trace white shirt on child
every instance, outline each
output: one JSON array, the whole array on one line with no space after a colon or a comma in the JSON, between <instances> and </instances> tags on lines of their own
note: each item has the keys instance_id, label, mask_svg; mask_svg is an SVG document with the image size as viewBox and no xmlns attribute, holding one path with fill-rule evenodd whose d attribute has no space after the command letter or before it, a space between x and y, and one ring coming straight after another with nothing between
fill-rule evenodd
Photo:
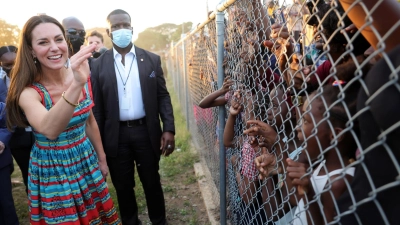
<instances>
[{"instance_id":1,"label":"white shirt on child","mask_svg":"<svg viewBox=\"0 0 400 225\"><path fill-rule=\"evenodd\" d=\"M272 222L275 224L273 225L291 225L292 223L293 217L296 210L297 206L294 206L280 218L276 221ZM298 147L298 148L291 152L288 157L293 160L297 161L298 160L298 156L302 153L303 149L303 147ZM281 188L283 184L284 180L283 179L283 174L278 174L279 180L277 187L277 188ZM287 141L287 137L286 137L282 140L286 143Z\"/></svg>"},{"instance_id":2,"label":"white shirt on child","mask_svg":"<svg viewBox=\"0 0 400 225\"><path fill-rule=\"evenodd\" d=\"M340 174L344 173L349 175L354 176L355 168L353 167L348 168L344 169L338 169L331 172L327 175L323 175L319 176L318 175L320 171L325 164L325 160L319 164L319 165L314 172L311 178L311 183L315 193L315 195L320 195L325 187L329 177ZM295 212L294 215L294 219L292 223L289 224L298 225L308 225L307 220L307 216L303 198L299 201L299 202ZM321 208L323 208L323 206L320 201L318 199L318 203Z\"/></svg>"}]
</instances>

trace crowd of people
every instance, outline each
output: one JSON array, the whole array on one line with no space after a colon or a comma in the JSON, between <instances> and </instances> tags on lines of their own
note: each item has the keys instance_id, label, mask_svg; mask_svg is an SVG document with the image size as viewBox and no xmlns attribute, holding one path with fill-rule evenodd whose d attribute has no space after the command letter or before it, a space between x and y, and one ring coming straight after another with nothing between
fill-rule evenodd
<instances>
[{"instance_id":1,"label":"crowd of people","mask_svg":"<svg viewBox=\"0 0 400 225\"><path fill-rule=\"evenodd\" d=\"M281 6L277 0L262 4L257 0L235 2L226 9L223 68L225 79L221 88L207 94L197 105L205 109L225 105L227 110L223 140L228 154L228 170L232 169L235 193L230 192L230 215L235 224L399 224L394 208L399 207L397 198L400 194L400 185L398 181L400 156L398 149L399 116L388 118L384 115L398 115L400 108L397 103L400 96L398 76L399 66L398 56L400 48L397 36L399 32L400 4L395 0L390 0L378 3L372 0L355 1L349 0L326 1L312 0L307 1L293 0L293 4ZM191 51L190 65L194 65L201 46L207 48L207 59L217 59L213 34L217 33L211 24L201 39L205 44L197 43ZM216 69L201 73L201 83L205 80L216 83ZM197 122L214 124L204 118L196 117ZM189 70L189 76L196 76L193 66Z\"/></svg>"},{"instance_id":2,"label":"crowd of people","mask_svg":"<svg viewBox=\"0 0 400 225\"><path fill-rule=\"evenodd\" d=\"M123 9L115 9L105 18L108 24L106 31L114 44L109 50L104 47L102 34L94 31L87 35L83 24L77 17L67 17L60 22L48 15L32 16L25 24L20 34L18 46L0 46L0 65L4 73L0 83L0 225L14 225L19 224L12 196L11 174L14 170L13 157L21 170L28 198L30 224L115 224L138 225L142 223L138 216L138 210L134 190L136 169L142 183L146 198L149 217L152 224L164 225L168 223L166 215L163 191L158 170L161 156L169 156L175 149L174 137L175 133L173 109L161 66L160 56L135 46L132 41L131 16ZM106 181L109 173L118 198L112 200ZM119 214L113 204L118 200Z\"/></svg>"}]
</instances>

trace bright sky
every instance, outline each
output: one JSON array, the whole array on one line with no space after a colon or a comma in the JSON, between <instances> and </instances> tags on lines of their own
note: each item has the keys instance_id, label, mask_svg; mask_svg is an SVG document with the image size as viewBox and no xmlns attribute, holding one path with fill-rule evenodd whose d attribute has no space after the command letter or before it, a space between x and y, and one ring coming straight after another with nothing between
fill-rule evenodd
<instances>
[{"instance_id":1,"label":"bright sky","mask_svg":"<svg viewBox=\"0 0 400 225\"><path fill-rule=\"evenodd\" d=\"M50 16L54 17L61 22L65 17L74 16L81 20L86 29L97 27L106 27L106 17L114 9L122 9L128 12L132 18L132 25L136 34L149 27L160 25L164 23L169 23L180 24L184 22L193 22L193 24L201 23L207 19L207 1L209 6L209 10L214 10L216 6L222 0L137 0L132 1L126 0L97 1L75 0L58 1L50 0L38 0L34 1L20 0L9 0L0 14L0 18L5 20L7 23L17 25L21 28L30 17L40 13L45 13Z\"/></svg>"}]
</instances>

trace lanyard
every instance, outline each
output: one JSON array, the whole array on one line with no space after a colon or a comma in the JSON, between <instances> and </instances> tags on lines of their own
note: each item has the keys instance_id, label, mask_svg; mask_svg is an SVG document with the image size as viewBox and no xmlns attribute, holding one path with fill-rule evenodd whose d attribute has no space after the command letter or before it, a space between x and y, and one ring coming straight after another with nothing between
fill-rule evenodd
<instances>
[{"instance_id":1,"label":"lanyard","mask_svg":"<svg viewBox=\"0 0 400 225\"><path fill-rule=\"evenodd\" d=\"M126 84L129 78L131 71L133 63L135 58L135 54L133 54L133 58L131 64L127 78L126 77L125 82L122 78L122 76L117 65L116 66L115 57L114 59L114 63L118 71L122 84L123 84L124 94L126 97Z\"/></svg>"}]
</instances>

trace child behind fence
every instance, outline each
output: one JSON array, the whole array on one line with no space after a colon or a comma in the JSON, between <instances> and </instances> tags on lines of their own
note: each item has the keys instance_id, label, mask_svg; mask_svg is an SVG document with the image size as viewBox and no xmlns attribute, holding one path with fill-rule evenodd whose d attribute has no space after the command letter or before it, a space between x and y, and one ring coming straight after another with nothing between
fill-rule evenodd
<instances>
[{"instance_id":1,"label":"child behind fence","mask_svg":"<svg viewBox=\"0 0 400 225\"><path fill-rule=\"evenodd\" d=\"M337 198L349 188L348 185L354 174L354 167L347 167L353 159L357 146L356 142L358 133L358 126L357 122L350 119L356 112L356 104L358 92L360 88L360 83L354 76L357 69L356 63L349 62L337 67L337 80L313 92L308 98L303 106L303 111L302 120L297 128L299 140L304 142L307 156L313 169L309 172L306 164L287 159L288 167L287 166L288 176L292 179L292 184L297 186L298 193L303 196L298 205L295 214L294 224L325 224L332 221L336 213L335 205ZM362 71L364 75L370 66L364 66ZM313 199L317 197L316 201Z\"/></svg>"},{"instance_id":2,"label":"child behind fence","mask_svg":"<svg viewBox=\"0 0 400 225\"><path fill-rule=\"evenodd\" d=\"M249 203L253 200L253 196L258 186L258 182L254 182L257 180L257 172L255 166L253 162L255 157L255 150L248 144L247 138L240 136L235 138L235 126L237 121L236 117L240 114L243 119L254 118L253 109L253 101L251 93L247 91L242 97L241 91L236 91L233 96L231 101L228 118L226 124L224 131L224 145L227 147L242 146L241 150L240 171L236 175L236 179L239 186L239 191L241 196L245 203ZM236 157L233 157L232 162L234 164L236 164Z\"/></svg>"},{"instance_id":3,"label":"child behind fence","mask_svg":"<svg viewBox=\"0 0 400 225\"><path fill-rule=\"evenodd\" d=\"M251 138L251 145L257 145L265 147L263 153L255 159L255 163L260 175L260 179L267 179L262 188L263 203L265 210L269 219L274 221L274 224L285 225L292 220L292 216L296 205L296 200L295 196L289 194L292 187L291 183L287 181L283 168L286 168L286 161L285 159L289 157L303 162L305 160L298 158L302 148L297 148L298 144L296 139L292 136L296 119L295 112L285 83L281 83L271 91L269 96L270 100L268 108L267 121L265 122L258 120L251 120L246 123L252 127L244 131L244 134L248 134Z\"/></svg>"},{"instance_id":4,"label":"child behind fence","mask_svg":"<svg viewBox=\"0 0 400 225\"><path fill-rule=\"evenodd\" d=\"M229 112L229 114L224 131L224 145L228 147L240 147L240 155L234 155L231 159L235 175L235 180L237 184L240 198L240 202L242 217L240 220L240 224L247 224L260 223L264 224L266 221L264 210L260 203L261 193L259 192L260 182L258 178L258 173L254 163L254 159L260 152L259 147L254 148L250 145L248 137L243 135L237 136L238 135L235 131L235 126L237 122L243 122L240 120L238 121L236 117L240 115L245 125L245 120L252 120L266 117L266 110L263 110L261 106L265 105L268 98L267 94L260 89L256 94L252 94L250 90L245 90L241 91L237 90L234 94L231 101Z\"/></svg>"}]
</instances>

